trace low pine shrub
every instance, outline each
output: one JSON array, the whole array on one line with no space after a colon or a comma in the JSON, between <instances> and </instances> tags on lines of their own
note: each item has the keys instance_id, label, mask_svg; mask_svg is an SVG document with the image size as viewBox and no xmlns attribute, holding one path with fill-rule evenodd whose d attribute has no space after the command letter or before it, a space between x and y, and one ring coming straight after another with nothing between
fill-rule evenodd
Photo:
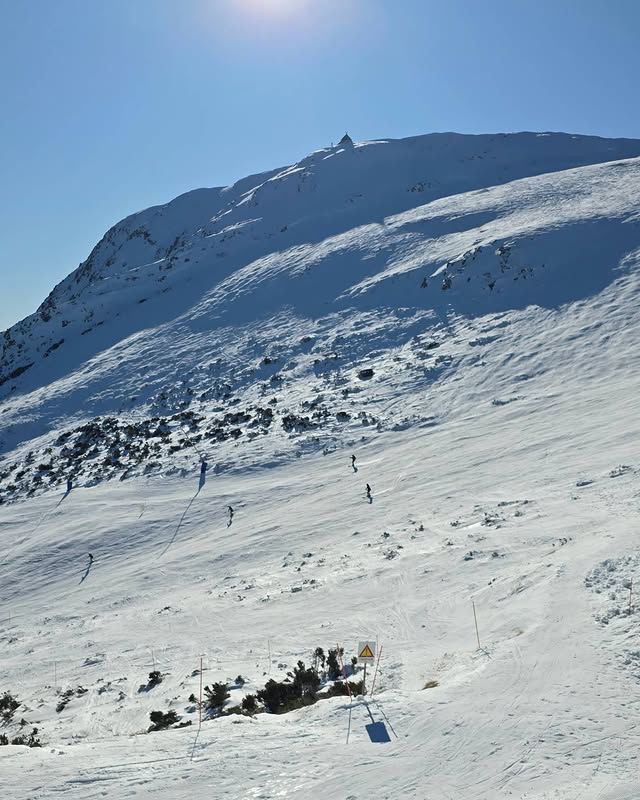
<instances>
[{"instance_id":1,"label":"low pine shrub","mask_svg":"<svg viewBox=\"0 0 640 800\"><path fill-rule=\"evenodd\" d=\"M242 703L242 709L250 714L254 714L257 710L257 699L256 695L252 694L248 694L243 698Z\"/></svg>"},{"instance_id":2,"label":"low pine shrub","mask_svg":"<svg viewBox=\"0 0 640 800\"><path fill-rule=\"evenodd\" d=\"M163 679L163 676L161 672L157 670L154 670L149 673L147 687L149 689L153 688L161 683Z\"/></svg>"},{"instance_id":3,"label":"low pine shrub","mask_svg":"<svg viewBox=\"0 0 640 800\"><path fill-rule=\"evenodd\" d=\"M23 734L13 738L11 741L11 745L21 745L33 748L42 747L41 740L37 737L38 729L34 727L29 735L27 736Z\"/></svg>"},{"instance_id":4,"label":"low pine shrub","mask_svg":"<svg viewBox=\"0 0 640 800\"><path fill-rule=\"evenodd\" d=\"M20 706L20 702L8 692L5 692L0 698L0 714L5 722L10 720L18 707Z\"/></svg>"},{"instance_id":5,"label":"low pine shrub","mask_svg":"<svg viewBox=\"0 0 640 800\"><path fill-rule=\"evenodd\" d=\"M204 688L206 698L204 702L205 708L211 712L218 712L223 706L225 702L230 696L227 684L218 682L219 683L213 683L211 687L207 686Z\"/></svg>"},{"instance_id":6,"label":"low pine shrub","mask_svg":"<svg viewBox=\"0 0 640 800\"><path fill-rule=\"evenodd\" d=\"M156 711L150 712L150 719L152 723L148 730L148 732L163 730L177 723L179 719L175 710L170 710L166 712Z\"/></svg>"}]
</instances>

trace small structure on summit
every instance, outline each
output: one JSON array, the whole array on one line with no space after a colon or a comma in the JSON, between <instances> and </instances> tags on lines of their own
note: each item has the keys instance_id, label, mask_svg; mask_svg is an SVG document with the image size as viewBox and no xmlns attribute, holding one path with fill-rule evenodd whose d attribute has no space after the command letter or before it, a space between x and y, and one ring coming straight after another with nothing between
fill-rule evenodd
<instances>
[{"instance_id":1,"label":"small structure on summit","mask_svg":"<svg viewBox=\"0 0 640 800\"><path fill-rule=\"evenodd\" d=\"M353 145L353 141L347 132L342 138L339 143L339 145Z\"/></svg>"}]
</instances>

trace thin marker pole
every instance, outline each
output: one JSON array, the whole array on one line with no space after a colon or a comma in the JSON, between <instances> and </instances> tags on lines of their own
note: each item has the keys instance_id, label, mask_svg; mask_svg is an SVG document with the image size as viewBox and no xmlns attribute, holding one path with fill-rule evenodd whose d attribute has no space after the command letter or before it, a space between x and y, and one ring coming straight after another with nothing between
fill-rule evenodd
<instances>
[{"instance_id":1,"label":"thin marker pole","mask_svg":"<svg viewBox=\"0 0 640 800\"><path fill-rule=\"evenodd\" d=\"M477 638L478 649L481 649L481 645L479 635L477 618L476 611L475 602L472 600L473 611L474 617L475 626Z\"/></svg>"},{"instance_id":2,"label":"thin marker pole","mask_svg":"<svg viewBox=\"0 0 640 800\"><path fill-rule=\"evenodd\" d=\"M629 595L629 614L631 614L632 610L632 600L633 584L633 580L632 578L630 582Z\"/></svg>"},{"instance_id":3,"label":"thin marker pole","mask_svg":"<svg viewBox=\"0 0 640 800\"><path fill-rule=\"evenodd\" d=\"M271 674L272 660L271 649L270 644L270 640L268 640L268 650L269 668L268 672L269 676Z\"/></svg>"},{"instance_id":4,"label":"thin marker pole","mask_svg":"<svg viewBox=\"0 0 640 800\"><path fill-rule=\"evenodd\" d=\"M371 699L373 696L373 692L378 672L378 669L382 652L383 646L381 645L378 651L378 655L371 688L370 697Z\"/></svg>"}]
</instances>

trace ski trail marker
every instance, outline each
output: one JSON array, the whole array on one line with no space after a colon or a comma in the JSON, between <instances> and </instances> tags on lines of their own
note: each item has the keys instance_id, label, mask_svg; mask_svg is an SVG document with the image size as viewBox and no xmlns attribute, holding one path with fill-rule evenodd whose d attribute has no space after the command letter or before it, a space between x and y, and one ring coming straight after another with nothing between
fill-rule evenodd
<instances>
[{"instance_id":1,"label":"ski trail marker","mask_svg":"<svg viewBox=\"0 0 640 800\"><path fill-rule=\"evenodd\" d=\"M374 641L361 641L358 646L358 661L364 664L375 664L376 642Z\"/></svg>"}]
</instances>

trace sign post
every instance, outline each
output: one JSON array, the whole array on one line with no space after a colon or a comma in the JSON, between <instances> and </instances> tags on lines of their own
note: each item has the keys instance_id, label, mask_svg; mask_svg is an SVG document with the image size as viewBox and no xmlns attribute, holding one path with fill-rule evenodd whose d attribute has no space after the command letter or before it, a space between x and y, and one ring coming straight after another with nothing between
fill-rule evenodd
<instances>
[{"instance_id":1,"label":"sign post","mask_svg":"<svg viewBox=\"0 0 640 800\"><path fill-rule=\"evenodd\" d=\"M360 641L358 647L358 661L364 665L363 688L362 696L366 695L366 674L367 664L375 664L375 656L377 643L374 641Z\"/></svg>"}]
</instances>

